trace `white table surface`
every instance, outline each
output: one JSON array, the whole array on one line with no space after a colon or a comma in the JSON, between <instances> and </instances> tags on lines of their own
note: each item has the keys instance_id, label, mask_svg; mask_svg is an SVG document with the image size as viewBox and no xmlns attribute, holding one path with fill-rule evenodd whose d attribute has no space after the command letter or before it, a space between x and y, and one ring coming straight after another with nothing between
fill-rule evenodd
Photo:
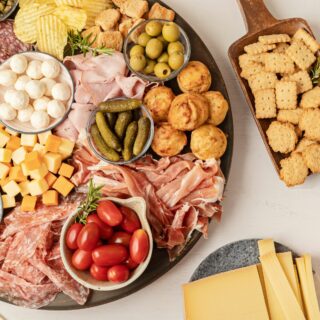
<instances>
[{"instance_id":1,"label":"white table surface","mask_svg":"<svg viewBox=\"0 0 320 320\"><path fill-rule=\"evenodd\" d=\"M57 319L80 320L90 319L135 320L147 319L158 320L175 320L183 318L183 304L181 284L187 282L197 265L210 253L224 244L245 238L270 237L289 246L299 253L309 252L315 257L316 268L320 266L320 217L319 204L320 176L309 177L303 186L287 189L279 179L271 163L232 70L227 55L228 47L245 33L245 27L236 0L164 0L188 21L203 39L212 53L224 77L231 100L235 128L234 155L231 173L225 196L223 220L220 225L210 225L210 239L199 241L192 251L172 270L144 289L131 296L107 305L83 310L55 312L23 309L0 302L0 314L9 320L53 320ZM320 0L264 0L271 11L277 18L302 17L308 20L319 40L320 38Z\"/></svg>"}]
</instances>

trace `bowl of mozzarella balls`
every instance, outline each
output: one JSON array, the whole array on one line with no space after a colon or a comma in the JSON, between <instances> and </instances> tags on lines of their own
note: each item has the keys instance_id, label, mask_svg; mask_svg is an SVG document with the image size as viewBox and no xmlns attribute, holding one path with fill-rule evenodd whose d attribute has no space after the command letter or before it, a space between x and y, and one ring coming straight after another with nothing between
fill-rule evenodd
<instances>
[{"instance_id":1,"label":"bowl of mozzarella balls","mask_svg":"<svg viewBox=\"0 0 320 320\"><path fill-rule=\"evenodd\" d=\"M70 110L73 101L74 91L73 81L69 72L65 66L53 57L47 54L36 52L25 52L14 55L3 63L0 67L0 121L9 128L20 133L40 133L52 129L61 123L65 118Z\"/></svg>"}]
</instances>

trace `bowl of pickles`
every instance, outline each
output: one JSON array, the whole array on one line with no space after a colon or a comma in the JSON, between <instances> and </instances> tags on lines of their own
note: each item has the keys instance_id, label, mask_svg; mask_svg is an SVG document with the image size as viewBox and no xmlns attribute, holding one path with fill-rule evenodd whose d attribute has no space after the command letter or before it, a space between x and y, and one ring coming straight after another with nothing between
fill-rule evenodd
<instances>
[{"instance_id":1,"label":"bowl of pickles","mask_svg":"<svg viewBox=\"0 0 320 320\"><path fill-rule=\"evenodd\" d=\"M191 52L191 48L189 39L186 33L179 25L174 22L158 19L150 19L142 22L133 28L131 30L127 36L124 43L124 55L127 65L131 72L143 79L152 82L161 82L168 81L176 77L182 69L186 66L189 61Z\"/></svg>"},{"instance_id":2,"label":"bowl of pickles","mask_svg":"<svg viewBox=\"0 0 320 320\"><path fill-rule=\"evenodd\" d=\"M87 134L90 147L98 158L108 163L120 165L128 164L133 162L145 155L151 145L154 134L154 123L150 113L140 100L124 98L116 98L105 101L99 104L97 109L91 113L87 126Z\"/></svg>"},{"instance_id":3,"label":"bowl of pickles","mask_svg":"<svg viewBox=\"0 0 320 320\"><path fill-rule=\"evenodd\" d=\"M13 13L16 8L18 4L18 0L0 0L0 21L2 21L6 19Z\"/></svg>"}]
</instances>

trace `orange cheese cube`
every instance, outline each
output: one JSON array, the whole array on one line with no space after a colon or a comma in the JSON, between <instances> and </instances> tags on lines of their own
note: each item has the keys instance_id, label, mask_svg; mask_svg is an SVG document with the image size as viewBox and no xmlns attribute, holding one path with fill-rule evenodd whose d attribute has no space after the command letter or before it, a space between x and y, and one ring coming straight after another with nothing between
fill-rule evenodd
<instances>
[{"instance_id":1,"label":"orange cheese cube","mask_svg":"<svg viewBox=\"0 0 320 320\"><path fill-rule=\"evenodd\" d=\"M31 178L37 180L44 178L48 173L49 172L47 166L43 163L42 162L40 168L33 170L27 171Z\"/></svg>"},{"instance_id":2,"label":"orange cheese cube","mask_svg":"<svg viewBox=\"0 0 320 320\"><path fill-rule=\"evenodd\" d=\"M38 138L39 142L41 145L45 145L48 137L49 135L53 135L52 134L51 130L47 131L46 131L42 133L38 134Z\"/></svg>"},{"instance_id":3,"label":"orange cheese cube","mask_svg":"<svg viewBox=\"0 0 320 320\"><path fill-rule=\"evenodd\" d=\"M2 180L6 178L10 170L10 169L9 165L5 164L4 164L0 162L0 180Z\"/></svg>"},{"instance_id":4,"label":"orange cheese cube","mask_svg":"<svg viewBox=\"0 0 320 320\"><path fill-rule=\"evenodd\" d=\"M45 192L49 189L49 187L45 179L43 178L44 179L36 180L32 180L29 184L29 191L32 196L42 195Z\"/></svg>"},{"instance_id":5,"label":"orange cheese cube","mask_svg":"<svg viewBox=\"0 0 320 320\"><path fill-rule=\"evenodd\" d=\"M30 193L29 190L29 181L26 181L19 183L20 191L21 195L24 196Z\"/></svg>"},{"instance_id":6,"label":"orange cheese cube","mask_svg":"<svg viewBox=\"0 0 320 320\"><path fill-rule=\"evenodd\" d=\"M68 164L64 163L63 162L59 170L58 174L67 178L71 178L72 175L74 170L74 167Z\"/></svg>"},{"instance_id":7,"label":"orange cheese cube","mask_svg":"<svg viewBox=\"0 0 320 320\"><path fill-rule=\"evenodd\" d=\"M3 186L7 184L7 183L11 181L10 180L7 176L6 178L0 180L0 185L2 189L3 187Z\"/></svg>"},{"instance_id":8,"label":"orange cheese cube","mask_svg":"<svg viewBox=\"0 0 320 320\"><path fill-rule=\"evenodd\" d=\"M61 165L62 161L62 157L60 154L56 153L48 152L43 157L44 162L46 165L49 171L55 174L57 173Z\"/></svg>"},{"instance_id":9,"label":"orange cheese cube","mask_svg":"<svg viewBox=\"0 0 320 320\"><path fill-rule=\"evenodd\" d=\"M18 149L19 147L20 149L21 143L21 139L17 136L11 136L8 142L7 143L6 148L11 150L13 151Z\"/></svg>"},{"instance_id":10,"label":"orange cheese cube","mask_svg":"<svg viewBox=\"0 0 320 320\"><path fill-rule=\"evenodd\" d=\"M4 147L7 144L10 139L10 134L1 129L0 130L0 147Z\"/></svg>"},{"instance_id":11,"label":"orange cheese cube","mask_svg":"<svg viewBox=\"0 0 320 320\"><path fill-rule=\"evenodd\" d=\"M60 143L61 145L61 138L57 136L53 135L49 135L46 141L45 147L48 152L52 152L57 153L59 149Z\"/></svg>"},{"instance_id":12,"label":"orange cheese cube","mask_svg":"<svg viewBox=\"0 0 320 320\"><path fill-rule=\"evenodd\" d=\"M45 177L46 180L50 188L52 186L57 179L57 178L54 174L53 175L50 171Z\"/></svg>"},{"instance_id":13,"label":"orange cheese cube","mask_svg":"<svg viewBox=\"0 0 320 320\"><path fill-rule=\"evenodd\" d=\"M53 185L53 189L57 190L59 193L66 197L71 191L74 187L74 186L69 180L62 176L60 176Z\"/></svg>"},{"instance_id":14,"label":"orange cheese cube","mask_svg":"<svg viewBox=\"0 0 320 320\"><path fill-rule=\"evenodd\" d=\"M21 167L22 166L14 166L10 168L9 177L10 180L13 180L17 182L22 182L27 180L27 178L23 173Z\"/></svg>"},{"instance_id":15,"label":"orange cheese cube","mask_svg":"<svg viewBox=\"0 0 320 320\"><path fill-rule=\"evenodd\" d=\"M58 192L54 190L47 190L42 196L42 200L43 204L49 206L53 206L58 205Z\"/></svg>"},{"instance_id":16,"label":"orange cheese cube","mask_svg":"<svg viewBox=\"0 0 320 320\"><path fill-rule=\"evenodd\" d=\"M65 159L71 156L75 145L75 142L64 138L61 138L61 143L59 147L58 152L59 153L62 155L63 159Z\"/></svg>"},{"instance_id":17,"label":"orange cheese cube","mask_svg":"<svg viewBox=\"0 0 320 320\"><path fill-rule=\"evenodd\" d=\"M11 162L12 152L13 151L5 148L0 148L0 161L6 163L7 163Z\"/></svg>"},{"instance_id":18,"label":"orange cheese cube","mask_svg":"<svg viewBox=\"0 0 320 320\"><path fill-rule=\"evenodd\" d=\"M24 211L35 211L36 204L37 200L37 197L35 196L31 196L27 195L23 197L21 205L21 210Z\"/></svg>"},{"instance_id":19,"label":"orange cheese cube","mask_svg":"<svg viewBox=\"0 0 320 320\"><path fill-rule=\"evenodd\" d=\"M38 152L40 156L42 156L46 153L46 149L45 146L38 143L34 146L32 151L36 151Z\"/></svg>"},{"instance_id":20,"label":"orange cheese cube","mask_svg":"<svg viewBox=\"0 0 320 320\"><path fill-rule=\"evenodd\" d=\"M33 151L31 152L26 154L24 162L25 164L26 169L29 171L37 169L41 167L41 159L39 154L37 151Z\"/></svg>"},{"instance_id":21,"label":"orange cheese cube","mask_svg":"<svg viewBox=\"0 0 320 320\"><path fill-rule=\"evenodd\" d=\"M1 196L2 200L2 204L4 209L11 208L15 207L16 204L15 197L10 196L6 195L3 195Z\"/></svg>"}]
</instances>

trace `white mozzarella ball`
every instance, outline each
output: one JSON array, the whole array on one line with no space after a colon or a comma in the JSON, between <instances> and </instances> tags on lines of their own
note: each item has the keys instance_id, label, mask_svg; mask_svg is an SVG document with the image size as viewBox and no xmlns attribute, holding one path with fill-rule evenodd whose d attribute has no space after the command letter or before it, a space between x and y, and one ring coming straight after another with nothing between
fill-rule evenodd
<instances>
[{"instance_id":1,"label":"white mozzarella ball","mask_svg":"<svg viewBox=\"0 0 320 320\"><path fill-rule=\"evenodd\" d=\"M41 73L41 68L42 62L37 60L34 60L30 62L27 68L26 73L31 79L35 79L38 80L42 78L43 76L42 71Z\"/></svg>"},{"instance_id":2,"label":"white mozzarella ball","mask_svg":"<svg viewBox=\"0 0 320 320\"><path fill-rule=\"evenodd\" d=\"M38 80L31 80L26 84L25 89L26 91L30 97L30 98L34 99L38 99L42 97L44 95L46 88L45 84L41 82Z\"/></svg>"},{"instance_id":3,"label":"white mozzarella ball","mask_svg":"<svg viewBox=\"0 0 320 320\"><path fill-rule=\"evenodd\" d=\"M33 107L29 105L27 108L23 109L18 111L18 114L17 119L21 122L26 122L30 121L32 115L34 111Z\"/></svg>"},{"instance_id":4,"label":"white mozzarella ball","mask_svg":"<svg viewBox=\"0 0 320 320\"><path fill-rule=\"evenodd\" d=\"M6 103L2 103L1 105L0 103L0 119L5 120L14 120L16 117L17 113L15 109L13 109L10 105Z\"/></svg>"},{"instance_id":5,"label":"white mozzarella ball","mask_svg":"<svg viewBox=\"0 0 320 320\"><path fill-rule=\"evenodd\" d=\"M35 111L32 113L30 121L31 121L31 125L36 129L42 129L48 127L50 120L48 115L46 111L40 110L39 111Z\"/></svg>"},{"instance_id":6,"label":"white mozzarella ball","mask_svg":"<svg viewBox=\"0 0 320 320\"><path fill-rule=\"evenodd\" d=\"M47 78L53 79L57 77L60 73L60 65L58 61L52 59L50 60L49 60L42 62L41 70L43 75Z\"/></svg>"},{"instance_id":7,"label":"white mozzarella ball","mask_svg":"<svg viewBox=\"0 0 320 320\"><path fill-rule=\"evenodd\" d=\"M45 110L47 110L47 106L50 101L51 100L47 97L44 96L38 99L34 100L33 105L33 106L36 111L41 110L47 111Z\"/></svg>"},{"instance_id":8,"label":"white mozzarella ball","mask_svg":"<svg viewBox=\"0 0 320 320\"><path fill-rule=\"evenodd\" d=\"M1 71L0 72L0 85L6 86L10 86L14 85L17 79L17 74L11 70L3 70Z\"/></svg>"},{"instance_id":9,"label":"white mozzarella ball","mask_svg":"<svg viewBox=\"0 0 320 320\"><path fill-rule=\"evenodd\" d=\"M21 91L13 89L10 89L6 91L4 96L4 100L8 103L15 109L19 110L23 109L27 107L29 103L29 98L28 94L24 91Z\"/></svg>"},{"instance_id":10,"label":"white mozzarella ball","mask_svg":"<svg viewBox=\"0 0 320 320\"><path fill-rule=\"evenodd\" d=\"M16 82L14 86L16 90L25 90L25 87L28 81L29 82L31 79L27 75L23 75L19 77Z\"/></svg>"},{"instance_id":11,"label":"white mozzarella ball","mask_svg":"<svg viewBox=\"0 0 320 320\"><path fill-rule=\"evenodd\" d=\"M47 96L52 96L52 89L53 87L56 83L56 81L52 79L44 78L39 81L43 83L44 83L46 87L45 94Z\"/></svg>"},{"instance_id":12,"label":"white mozzarella ball","mask_svg":"<svg viewBox=\"0 0 320 320\"><path fill-rule=\"evenodd\" d=\"M23 55L19 54L20 55L14 55L10 60L10 67L12 71L18 74L23 74L26 70L28 66L28 62L27 58Z\"/></svg>"},{"instance_id":13,"label":"white mozzarella ball","mask_svg":"<svg viewBox=\"0 0 320 320\"><path fill-rule=\"evenodd\" d=\"M56 100L52 100L48 103L47 110L48 114L53 118L58 119L56 118L61 118L65 113L65 108L64 104L60 101Z\"/></svg>"},{"instance_id":14,"label":"white mozzarella ball","mask_svg":"<svg viewBox=\"0 0 320 320\"><path fill-rule=\"evenodd\" d=\"M71 92L71 91L68 85L63 83L58 83L52 87L52 95L54 99L62 101L66 101L70 98Z\"/></svg>"}]
</instances>

